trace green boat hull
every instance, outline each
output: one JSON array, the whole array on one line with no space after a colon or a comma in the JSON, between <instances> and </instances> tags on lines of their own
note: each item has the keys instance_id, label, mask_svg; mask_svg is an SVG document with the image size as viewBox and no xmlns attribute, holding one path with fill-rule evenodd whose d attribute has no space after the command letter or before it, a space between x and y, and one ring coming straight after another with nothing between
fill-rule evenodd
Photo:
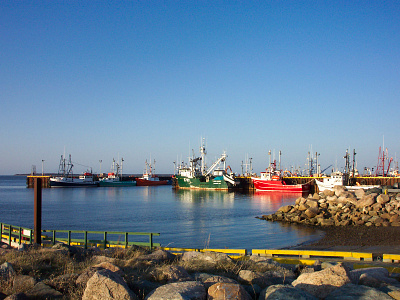
<instances>
[{"instance_id":1,"label":"green boat hull","mask_svg":"<svg viewBox=\"0 0 400 300\"><path fill-rule=\"evenodd\" d=\"M222 176L211 179L207 181L205 177L201 177L189 178L185 176L176 175L175 177L176 181L176 186L177 188L186 189L198 189L221 190L227 190L234 187L230 184L231 183L228 183L224 180Z\"/></svg>"},{"instance_id":2,"label":"green boat hull","mask_svg":"<svg viewBox=\"0 0 400 300\"><path fill-rule=\"evenodd\" d=\"M119 181L111 182L103 181L99 181L98 185L100 186L98 187L127 187L136 186L136 181Z\"/></svg>"}]
</instances>

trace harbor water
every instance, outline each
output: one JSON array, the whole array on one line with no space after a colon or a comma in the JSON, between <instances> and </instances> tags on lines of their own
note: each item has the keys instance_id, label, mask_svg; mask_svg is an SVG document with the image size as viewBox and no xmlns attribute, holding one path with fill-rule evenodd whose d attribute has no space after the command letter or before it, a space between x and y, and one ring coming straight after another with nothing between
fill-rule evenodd
<instances>
[{"instance_id":1,"label":"harbor water","mask_svg":"<svg viewBox=\"0 0 400 300\"><path fill-rule=\"evenodd\" d=\"M148 232L160 233L153 241L169 247L208 248L266 249L287 247L314 240L321 236L321 231L311 228L261 220L255 217L276 212L281 206L293 204L299 195L262 192L251 193L219 191L174 190L171 186L157 186L151 187L56 188L42 189L42 229ZM34 190L26 188L26 176L0 176L0 222L17 226L33 228Z\"/></svg>"}]
</instances>

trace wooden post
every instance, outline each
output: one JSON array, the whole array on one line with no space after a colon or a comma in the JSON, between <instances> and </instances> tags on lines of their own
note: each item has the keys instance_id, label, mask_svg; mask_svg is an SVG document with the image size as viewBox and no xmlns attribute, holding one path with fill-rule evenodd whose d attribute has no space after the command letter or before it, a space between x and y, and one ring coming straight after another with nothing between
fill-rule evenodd
<instances>
[{"instance_id":1,"label":"wooden post","mask_svg":"<svg viewBox=\"0 0 400 300\"><path fill-rule=\"evenodd\" d=\"M43 179L35 177L37 178L34 178L34 242L35 244L42 245L41 244L42 221L42 180Z\"/></svg>"}]
</instances>

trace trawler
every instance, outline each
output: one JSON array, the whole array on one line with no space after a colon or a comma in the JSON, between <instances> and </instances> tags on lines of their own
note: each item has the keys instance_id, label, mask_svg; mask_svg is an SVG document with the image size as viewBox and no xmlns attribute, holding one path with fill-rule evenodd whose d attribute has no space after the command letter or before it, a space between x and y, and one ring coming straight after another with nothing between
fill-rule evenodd
<instances>
[{"instance_id":1,"label":"trawler","mask_svg":"<svg viewBox=\"0 0 400 300\"><path fill-rule=\"evenodd\" d=\"M204 139L200 149L201 157L191 157L189 160L189 165L180 165L178 168L178 174L174 175L176 188L187 189L196 189L219 190L228 190L239 186L240 182L235 177L230 167L226 165L227 154L225 152L207 169L205 160L206 156L206 148L205 150ZM221 164L223 164L223 168L219 168ZM226 172L230 169L230 173Z\"/></svg>"}]
</instances>

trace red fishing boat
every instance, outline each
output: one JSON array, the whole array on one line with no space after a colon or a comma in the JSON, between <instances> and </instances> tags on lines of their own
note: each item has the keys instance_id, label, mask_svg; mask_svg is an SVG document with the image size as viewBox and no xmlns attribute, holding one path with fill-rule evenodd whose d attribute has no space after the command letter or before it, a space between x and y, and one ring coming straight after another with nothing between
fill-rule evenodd
<instances>
[{"instance_id":1,"label":"red fishing boat","mask_svg":"<svg viewBox=\"0 0 400 300\"><path fill-rule=\"evenodd\" d=\"M266 170L266 172L260 172L260 178L253 177L251 178L255 188L258 191L272 191L281 192L300 193L307 192L311 189L309 184L288 184L283 180L281 171L276 169L276 160L274 160Z\"/></svg>"},{"instance_id":2,"label":"red fishing boat","mask_svg":"<svg viewBox=\"0 0 400 300\"><path fill-rule=\"evenodd\" d=\"M154 160L153 166L146 161L146 167L142 177L140 178L136 178L136 185L139 186L151 186L166 185L170 182L167 180L160 180L159 177L154 174L153 175L155 162Z\"/></svg>"}]
</instances>

